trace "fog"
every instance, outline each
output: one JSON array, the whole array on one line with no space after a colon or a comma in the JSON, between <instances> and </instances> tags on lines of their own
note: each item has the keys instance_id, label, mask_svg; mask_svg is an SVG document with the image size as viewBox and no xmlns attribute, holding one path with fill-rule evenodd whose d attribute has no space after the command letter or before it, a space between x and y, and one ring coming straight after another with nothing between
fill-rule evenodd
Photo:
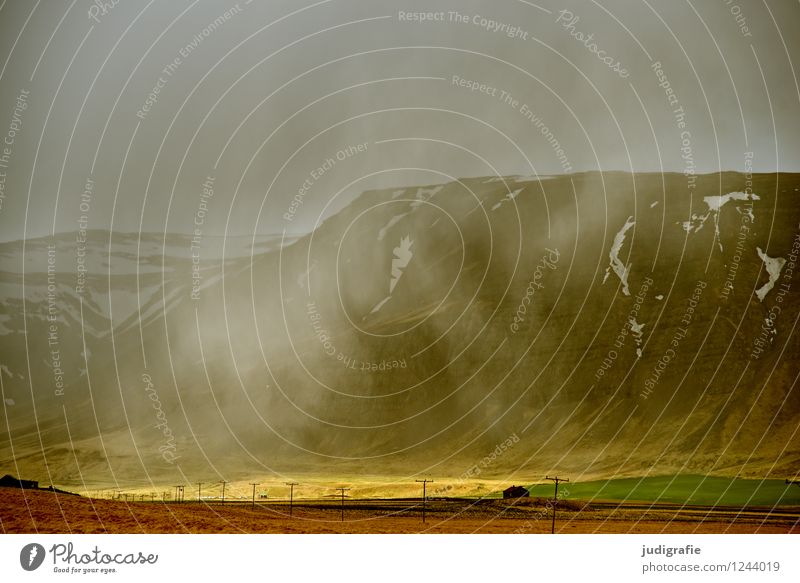
<instances>
[{"instance_id":1,"label":"fog","mask_svg":"<svg viewBox=\"0 0 800 583\"><path fill-rule=\"evenodd\" d=\"M120 2L104 9L87 1L53 5L10 0L0 6L0 133L12 140L4 162L0 238L10 240L75 230L82 214L90 229L192 233L206 179L214 177L214 197L204 201L203 235L305 234L368 188L440 183L443 176L558 174L591 170L706 172L748 170L746 153L752 152L753 171L796 171L800 138L797 125L800 94L793 65L800 47L791 25L797 22L797 4L789 1L754 4L708 1L694 3L566 2L348 2ZM88 178L95 184L87 214L79 206ZM285 217L304 182L304 189L290 221ZM359 143L366 146L354 155L338 154ZM416 11L433 12L425 22L414 20ZM23 92L28 92L25 110L16 107Z\"/></svg>"}]
</instances>

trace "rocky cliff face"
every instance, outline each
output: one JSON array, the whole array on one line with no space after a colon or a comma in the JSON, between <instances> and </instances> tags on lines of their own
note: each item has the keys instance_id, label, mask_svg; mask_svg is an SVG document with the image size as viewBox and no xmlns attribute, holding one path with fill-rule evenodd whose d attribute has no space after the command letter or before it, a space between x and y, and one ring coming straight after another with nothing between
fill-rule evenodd
<instances>
[{"instance_id":1,"label":"rocky cliff face","mask_svg":"<svg viewBox=\"0 0 800 583\"><path fill-rule=\"evenodd\" d=\"M581 477L683 473L782 477L798 465L797 320L800 315L795 267L800 246L800 175L714 174L689 183L683 175L591 173L557 177L472 178L445 184L367 192L299 240L270 239L242 252L220 254L205 243L195 252L187 236L90 233L82 290L74 235L0 245L0 341L5 418L0 455L17 474L45 478L44 463L57 483L143 482L217 471L245 475L268 471L400 475L423 471L457 476L479 463L483 475L537 474L556 468Z\"/></svg>"}]
</instances>

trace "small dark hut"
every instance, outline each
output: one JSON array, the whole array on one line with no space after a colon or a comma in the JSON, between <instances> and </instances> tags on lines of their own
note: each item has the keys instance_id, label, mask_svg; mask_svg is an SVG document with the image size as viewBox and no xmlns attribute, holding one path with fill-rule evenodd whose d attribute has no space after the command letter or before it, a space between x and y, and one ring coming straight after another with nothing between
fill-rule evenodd
<instances>
[{"instance_id":1,"label":"small dark hut","mask_svg":"<svg viewBox=\"0 0 800 583\"><path fill-rule=\"evenodd\" d=\"M525 487L512 485L511 487L507 488L503 491L503 499L514 498L529 497L530 495L529 491Z\"/></svg>"}]
</instances>

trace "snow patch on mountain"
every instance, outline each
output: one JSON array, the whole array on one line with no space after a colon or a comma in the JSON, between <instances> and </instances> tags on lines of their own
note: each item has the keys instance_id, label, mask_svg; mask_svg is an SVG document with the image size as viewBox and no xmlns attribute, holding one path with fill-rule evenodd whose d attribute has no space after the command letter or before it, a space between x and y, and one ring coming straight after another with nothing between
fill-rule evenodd
<instances>
[{"instance_id":1,"label":"snow patch on mountain","mask_svg":"<svg viewBox=\"0 0 800 583\"><path fill-rule=\"evenodd\" d=\"M787 260L779 257L775 258L770 257L759 247L757 247L757 251L758 255L764 263L769 279L762 287L756 290L756 294L760 301L763 301L766 296L772 289L779 278L782 270Z\"/></svg>"},{"instance_id":2,"label":"snow patch on mountain","mask_svg":"<svg viewBox=\"0 0 800 583\"><path fill-rule=\"evenodd\" d=\"M720 239L719 220L719 216L723 207L731 201L755 201L760 200L760 197L754 193L737 192L739 191L722 195L706 196L703 199L708 209L704 214L695 214L693 213L690 220L679 223L687 233L697 232L701 230L707 220L713 216L715 225L715 237L721 252L723 249ZM752 209L748 207L746 211L742 211L739 207L736 207L739 212L747 212L753 220Z\"/></svg>"},{"instance_id":3,"label":"snow patch on mountain","mask_svg":"<svg viewBox=\"0 0 800 583\"><path fill-rule=\"evenodd\" d=\"M411 213L411 210L394 216L381 228L378 234L377 239L380 241L382 241L389 229L399 222L400 220Z\"/></svg>"},{"instance_id":4,"label":"snow patch on mountain","mask_svg":"<svg viewBox=\"0 0 800 583\"><path fill-rule=\"evenodd\" d=\"M777 329L774 324L774 321L770 318L768 317L764 319L766 328L772 336L776 336L777 334ZM770 342L772 342L773 338L770 338Z\"/></svg>"},{"instance_id":5,"label":"snow patch on mountain","mask_svg":"<svg viewBox=\"0 0 800 583\"><path fill-rule=\"evenodd\" d=\"M434 187L419 187L414 195L415 200L409 203L410 210L393 216L379 231L377 238L380 242L383 240L390 229L405 217L409 215L420 207L443 189L445 185L439 185ZM395 191L395 194L404 192L406 191Z\"/></svg>"},{"instance_id":6,"label":"snow patch on mountain","mask_svg":"<svg viewBox=\"0 0 800 583\"><path fill-rule=\"evenodd\" d=\"M638 323L634 317L629 317L628 323L629 325L637 347L636 350L637 356L641 358L642 354L641 347L642 344L643 330L646 324L644 323Z\"/></svg>"},{"instance_id":7,"label":"snow patch on mountain","mask_svg":"<svg viewBox=\"0 0 800 583\"><path fill-rule=\"evenodd\" d=\"M88 308L104 318L113 319L114 325L124 322L136 315L140 307L159 300L161 285L141 286L138 293L135 288L129 291L118 288L112 288L110 295L107 291L87 288L84 300L84 311ZM63 309L76 321L80 321L80 311L71 304L65 304ZM86 325L86 317L83 321Z\"/></svg>"},{"instance_id":8,"label":"snow patch on mountain","mask_svg":"<svg viewBox=\"0 0 800 583\"><path fill-rule=\"evenodd\" d=\"M719 212L723 206L732 200L742 201L751 200L755 201L760 199L760 197L754 193L749 194L744 192L732 192L724 195L708 196L703 199L710 211Z\"/></svg>"},{"instance_id":9,"label":"snow patch on mountain","mask_svg":"<svg viewBox=\"0 0 800 583\"><path fill-rule=\"evenodd\" d=\"M705 218L698 224L694 222L699 216L693 213L691 221L685 221L681 223L683 230L688 233L692 233L694 229L694 231L699 231L702 227L705 221Z\"/></svg>"},{"instance_id":10,"label":"snow patch on mountain","mask_svg":"<svg viewBox=\"0 0 800 583\"><path fill-rule=\"evenodd\" d=\"M615 236L609 256L610 260L610 264L603 279L603 284L607 280L611 269L618 276L623 286L622 290L624 295L630 296L628 281L628 276L630 272L630 264L626 265L619 259L619 253L625 240L627 231L636 224L632 216L627 219L625 223Z\"/></svg>"},{"instance_id":11,"label":"snow patch on mountain","mask_svg":"<svg viewBox=\"0 0 800 583\"><path fill-rule=\"evenodd\" d=\"M375 305L370 312L370 314L377 313L383 306L383 305L391 299L391 295L389 295Z\"/></svg>"},{"instance_id":12,"label":"snow patch on mountain","mask_svg":"<svg viewBox=\"0 0 800 583\"><path fill-rule=\"evenodd\" d=\"M437 185L437 186L426 188L422 187L418 188L416 195L415 194L416 198L424 200L428 200L444 189L444 185Z\"/></svg>"},{"instance_id":13,"label":"snow patch on mountain","mask_svg":"<svg viewBox=\"0 0 800 583\"><path fill-rule=\"evenodd\" d=\"M161 300L161 292L150 297L149 305L142 301L142 310L140 316L128 319L127 324L123 330L129 329L141 320L142 325L146 325L147 321L169 311L182 301L186 293L185 289L175 288L165 294L165 298Z\"/></svg>"},{"instance_id":14,"label":"snow patch on mountain","mask_svg":"<svg viewBox=\"0 0 800 583\"><path fill-rule=\"evenodd\" d=\"M743 211L740 207L736 207L738 212L741 214L748 216L750 220L750 222L755 222L755 218L752 207L746 207Z\"/></svg>"},{"instance_id":15,"label":"snow patch on mountain","mask_svg":"<svg viewBox=\"0 0 800 583\"><path fill-rule=\"evenodd\" d=\"M499 202L492 206L491 210L494 211L501 207L505 203L513 200L521 193L523 189L521 188L511 192L510 192L502 199Z\"/></svg>"},{"instance_id":16,"label":"snow patch on mountain","mask_svg":"<svg viewBox=\"0 0 800 583\"><path fill-rule=\"evenodd\" d=\"M411 249L413 243L407 235L401 239L399 246L394 248L393 252L395 257L392 260L392 264L390 286L389 290L391 294L403 274L403 271L407 266L413 256Z\"/></svg>"},{"instance_id":17,"label":"snow patch on mountain","mask_svg":"<svg viewBox=\"0 0 800 583\"><path fill-rule=\"evenodd\" d=\"M396 286L403 274L405 269L413 257L413 253L411 249L413 242L407 234L400 241L399 245L393 249L393 258L391 264L391 276L389 284L389 295L382 300L371 309L370 314L378 312L389 299L391 299L393 293Z\"/></svg>"}]
</instances>

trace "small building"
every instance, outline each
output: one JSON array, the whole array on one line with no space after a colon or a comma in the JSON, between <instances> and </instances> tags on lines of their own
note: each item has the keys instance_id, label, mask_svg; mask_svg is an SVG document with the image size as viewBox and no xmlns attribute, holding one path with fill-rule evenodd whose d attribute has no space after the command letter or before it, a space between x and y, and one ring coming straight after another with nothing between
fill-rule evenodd
<instances>
[{"instance_id":1,"label":"small building","mask_svg":"<svg viewBox=\"0 0 800 583\"><path fill-rule=\"evenodd\" d=\"M530 496L528 489L522 486L518 486L512 485L511 487L507 488L503 491L503 499L513 498L517 498L528 497Z\"/></svg>"},{"instance_id":2,"label":"small building","mask_svg":"<svg viewBox=\"0 0 800 583\"><path fill-rule=\"evenodd\" d=\"M0 487L9 487L27 489L38 489L39 485L38 481L26 480L18 479L6 473L0 480Z\"/></svg>"},{"instance_id":3,"label":"small building","mask_svg":"<svg viewBox=\"0 0 800 583\"><path fill-rule=\"evenodd\" d=\"M80 495L75 493L63 490L56 488L52 485L50 485L50 486L42 488L40 488L41 490L54 492L54 493L67 495L78 496L80 497Z\"/></svg>"}]
</instances>

